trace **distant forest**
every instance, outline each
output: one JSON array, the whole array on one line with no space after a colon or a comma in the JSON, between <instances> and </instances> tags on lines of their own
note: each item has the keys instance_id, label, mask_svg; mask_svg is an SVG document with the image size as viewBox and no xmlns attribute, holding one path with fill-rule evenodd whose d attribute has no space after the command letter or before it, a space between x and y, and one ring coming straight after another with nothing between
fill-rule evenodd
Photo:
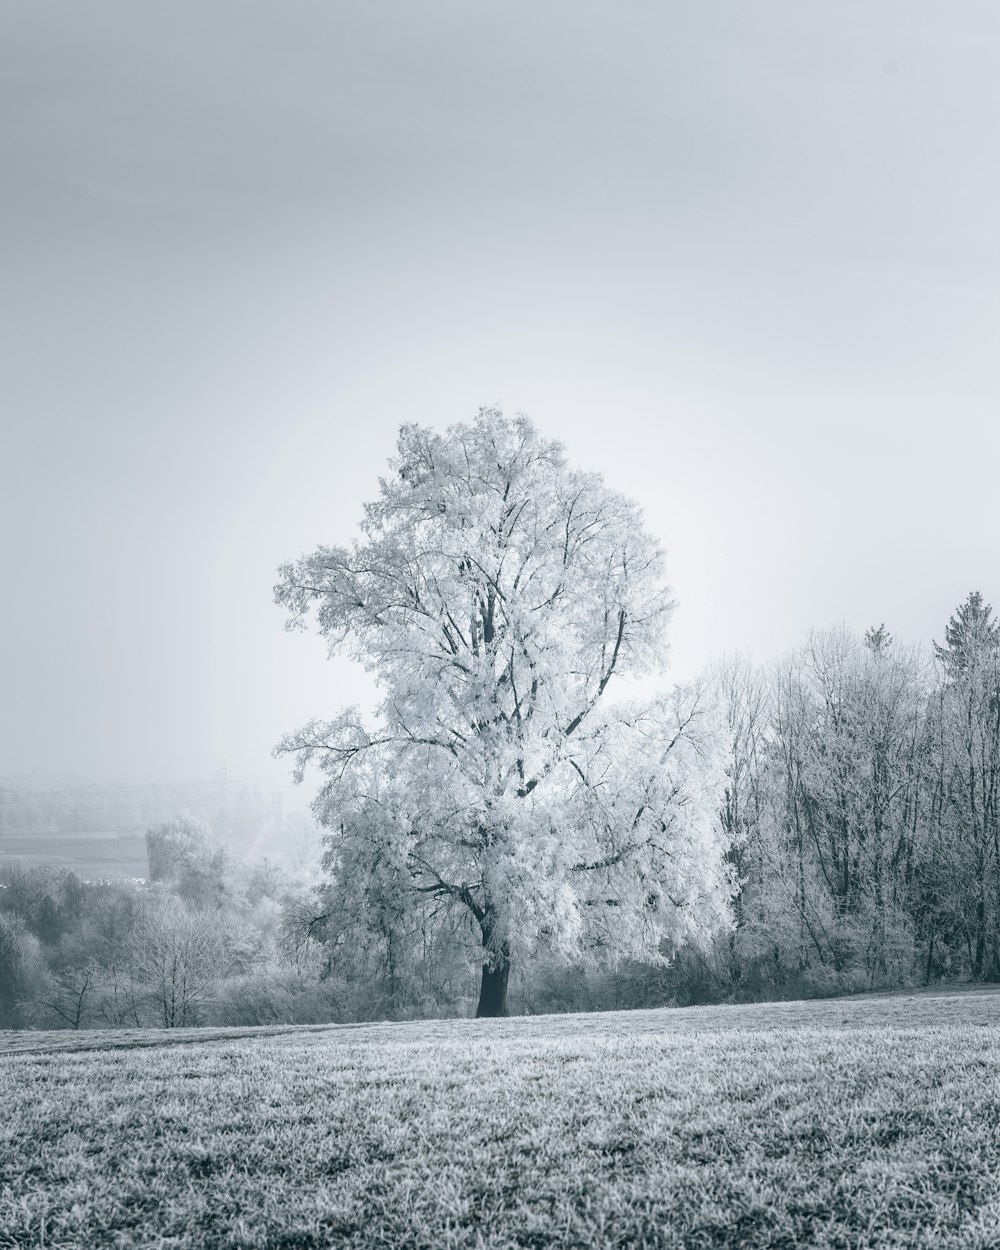
<instances>
[{"instance_id":1,"label":"distant forest","mask_svg":"<svg viewBox=\"0 0 1000 1250\"><path fill-rule=\"evenodd\" d=\"M703 680L714 700L720 782L717 817L734 883L729 928L668 951L661 966L616 963L597 950L587 965L559 963L540 941L536 957L511 980L511 1010L530 1013L823 995L928 982L1000 979L1000 625L980 594L973 592L955 612L932 651L905 646L880 625L857 637L845 628L813 633L784 661L758 667L740 658L721 665ZM66 867L0 856L0 1027L84 1028L329 1021L471 1013L475 1000L476 948L443 931L433 901L346 892L320 864L241 863L227 844L254 841L236 827L215 828L187 816L152 823L143 836L148 868L142 879L86 878Z\"/></svg>"}]
</instances>

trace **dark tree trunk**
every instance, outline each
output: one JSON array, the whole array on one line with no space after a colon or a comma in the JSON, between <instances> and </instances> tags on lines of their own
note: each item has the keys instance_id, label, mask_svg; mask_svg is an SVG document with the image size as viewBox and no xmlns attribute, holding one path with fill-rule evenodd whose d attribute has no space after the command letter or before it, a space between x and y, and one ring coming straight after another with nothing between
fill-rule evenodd
<instances>
[{"instance_id":1,"label":"dark tree trunk","mask_svg":"<svg viewBox=\"0 0 1000 1250\"><path fill-rule=\"evenodd\" d=\"M503 1017L508 1015L507 1002L507 993L510 964L509 948L505 943L499 953L494 955L491 961L483 965L479 1000L475 1017Z\"/></svg>"}]
</instances>

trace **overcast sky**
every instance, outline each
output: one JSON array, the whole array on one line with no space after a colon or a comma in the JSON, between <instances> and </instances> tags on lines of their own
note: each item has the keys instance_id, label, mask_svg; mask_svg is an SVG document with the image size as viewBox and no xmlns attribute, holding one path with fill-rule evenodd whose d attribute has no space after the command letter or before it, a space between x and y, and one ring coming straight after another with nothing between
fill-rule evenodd
<instances>
[{"instance_id":1,"label":"overcast sky","mask_svg":"<svg viewBox=\"0 0 1000 1250\"><path fill-rule=\"evenodd\" d=\"M397 3L7 0L0 16L0 573L0 777L30 771L132 781L205 776L220 768L268 779L286 775L268 754L280 734L365 693L347 664L328 664L319 639L286 633L271 597L277 564L323 542L347 542L404 419L448 425L495 401L565 442L572 460L639 500L667 549L679 607L672 632L675 675L687 679L715 655L740 649L763 660L789 649L812 626L886 624L907 641L929 641L973 587L1000 606L1000 339L1000 9L994 3L664 2Z\"/></svg>"}]
</instances>

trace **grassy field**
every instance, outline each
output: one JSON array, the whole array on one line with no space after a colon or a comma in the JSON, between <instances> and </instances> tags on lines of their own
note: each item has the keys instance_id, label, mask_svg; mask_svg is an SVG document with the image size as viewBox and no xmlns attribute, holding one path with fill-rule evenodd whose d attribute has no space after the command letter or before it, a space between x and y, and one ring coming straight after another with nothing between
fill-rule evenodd
<instances>
[{"instance_id":1,"label":"grassy field","mask_svg":"<svg viewBox=\"0 0 1000 1250\"><path fill-rule=\"evenodd\" d=\"M0 1247L244 1247L295 1250L317 1247L601 1247L1000 1247L1000 996L970 993L580 1016L165 1034L0 1034Z\"/></svg>"}]
</instances>

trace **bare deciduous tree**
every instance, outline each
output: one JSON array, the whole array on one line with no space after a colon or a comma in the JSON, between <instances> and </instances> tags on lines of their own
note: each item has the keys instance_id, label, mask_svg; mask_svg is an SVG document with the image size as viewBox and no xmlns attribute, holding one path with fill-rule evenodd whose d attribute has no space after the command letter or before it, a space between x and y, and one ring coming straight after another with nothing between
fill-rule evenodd
<instances>
[{"instance_id":1,"label":"bare deciduous tree","mask_svg":"<svg viewBox=\"0 0 1000 1250\"><path fill-rule=\"evenodd\" d=\"M231 964L223 924L213 914L193 911L177 899L163 898L150 903L134 931L131 949L131 971L135 981L144 989L152 1002L159 1022L166 1028L197 1024L200 1010L210 998L218 981L225 976Z\"/></svg>"}]
</instances>

